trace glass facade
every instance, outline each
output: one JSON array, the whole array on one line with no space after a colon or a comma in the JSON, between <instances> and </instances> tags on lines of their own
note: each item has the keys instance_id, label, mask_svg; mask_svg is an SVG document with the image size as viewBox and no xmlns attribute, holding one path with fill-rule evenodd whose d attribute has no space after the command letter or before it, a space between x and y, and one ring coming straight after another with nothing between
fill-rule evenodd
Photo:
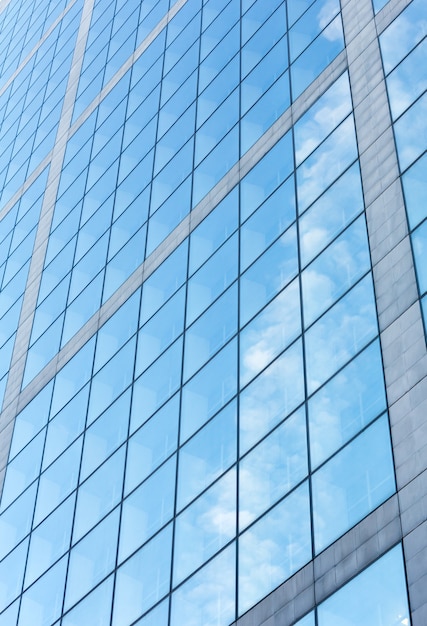
<instances>
[{"instance_id":1,"label":"glass facade","mask_svg":"<svg viewBox=\"0 0 427 626\"><path fill-rule=\"evenodd\" d=\"M283 626L419 626L406 577L409 560L404 531L388 545L378 533L375 558L356 560L364 545L362 526L401 497L398 429L394 422L393 372L386 347L387 330L382 312L382 272L375 252L378 238L371 215L370 180L351 55L351 20L359 17L357 0L112 0L4 0L0 7L0 252L0 417L3 481L0 508L0 626L230 626L258 607L264 598L355 536L353 573L306 609L283 618ZM415 302L427 321L426 107L427 15L424 0L362 1L371 24L382 24L375 42L392 130L388 147L395 155L408 247L404 263L417 278ZM376 81L367 74L363 90L375 93ZM415 349L426 352L424 333Z\"/></svg>"}]
</instances>

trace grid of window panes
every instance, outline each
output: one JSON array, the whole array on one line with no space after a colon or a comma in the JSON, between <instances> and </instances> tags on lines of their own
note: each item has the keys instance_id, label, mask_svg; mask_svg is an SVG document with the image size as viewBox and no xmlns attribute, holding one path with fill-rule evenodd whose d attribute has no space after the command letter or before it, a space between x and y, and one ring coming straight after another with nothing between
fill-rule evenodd
<instances>
[{"instance_id":1,"label":"grid of window panes","mask_svg":"<svg viewBox=\"0 0 427 626\"><path fill-rule=\"evenodd\" d=\"M235 0L188 0L139 57L88 118L78 116L106 83L135 46L144 44L144 39L168 7L167 2L142 2L138 20L129 3L95 4L77 95L74 125L65 156L33 329L24 382L25 386L143 261L285 110L290 104L290 91L296 98L344 46L338 0L319 0L305 5L275 1L267 5L261 1L240 3ZM124 37L127 43L124 49L119 45Z\"/></svg>"},{"instance_id":2,"label":"grid of window panes","mask_svg":"<svg viewBox=\"0 0 427 626\"><path fill-rule=\"evenodd\" d=\"M0 624L73 626L84 622L150 626L227 626L390 496L395 487L377 322L348 75L344 73L208 216L17 416L0 509ZM334 58L344 48L339 1L258 1L188 0L146 48L147 38L174 2L95 2L50 234L24 378L25 387L145 259ZM0 98L7 123L32 124L21 137L27 157L14 142L5 161L3 206L53 146L82 6L76 1ZM2 357L9 363L47 173L46 169L0 222L2 262ZM26 95L34 75L47 89L33 105ZM136 48L138 58L111 89L108 83ZM64 8L45 6L45 31ZM83 113L105 86L103 98L88 117ZM45 143L34 135L46 118ZM54 60L41 61L54 41Z\"/></svg>"},{"instance_id":3,"label":"grid of window panes","mask_svg":"<svg viewBox=\"0 0 427 626\"><path fill-rule=\"evenodd\" d=\"M78 29L81 15L82 1L71 2L69 8L59 22L38 47L31 36L34 15L45 16L45 31L62 9L62 5L46 2L39 12L24 14L21 29L29 40L24 52L30 44L35 47L28 51L28 58L23 61L20 71L15 77L4 67L0 80L0 143L2 147L0 158L0 211L9 202L29 176L49 153L54 145ZM15 37L19 38L12 27L10 47L14 48L16 44ZM1 44L6 45L9 37L4 38L2 32ZM22 6L12 2L9 6ZM30 11L33 3L27 3ZM40 27L34 31L40 34ZM20 23L18 18L17 27Z\"/></svg>"},{"instance_id":4,"label":"grid of window panes","mask_svg":"<svg viewBox=\"0 0 427 626\"><path fill-rule=\"evenodd\" d=\"M395 488L376 314L348 77L345 72L335 83L168 258L17 417L2 498L0 523L3 527L0 572L3 609L23 626L36 605L39 624L60 622L71 626L101 606L115 626L134 623L226 625L253 605L392 494Z\"/></svg>"},{"instance_id":5,"label":"grid of window panes","mask_svg":"<svg viewBox=\"0 0 427 626\"><path fill-rule=\"evenodd\" d=\"M425 322L427 323L427 5L419 0L414 1L401 13L380 37L380 41L395 135L410 230L418 283Z\"/></svg>"}]
</instances>

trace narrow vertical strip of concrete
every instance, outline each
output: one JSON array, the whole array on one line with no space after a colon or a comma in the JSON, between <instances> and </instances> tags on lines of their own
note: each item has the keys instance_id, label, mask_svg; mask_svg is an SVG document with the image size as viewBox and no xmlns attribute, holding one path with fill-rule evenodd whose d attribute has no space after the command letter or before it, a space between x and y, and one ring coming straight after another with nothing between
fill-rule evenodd
<instances>
[{"instance_id":1,"label":"narrow vertical strip of concrete","mask_svg":"<svg viewBox=\"0 0 427 626\"><path fill-rule=\"evenodd\" d=\"M94 0L85 0L82 12L80 24L70 70L54 147L51 160L47 183L35 240L19 322L3 403L3 409L8 407L7 422L16 415L16 409L24 372L35 310L55 203L71 120L90 24ZM12 429L9 428L9 441L2 440L2 445L0 451L1 485L3 482L3 471L7 461ZM0 418L0 426L6 426L3 412Z\"/></svg>"},{"instance_id":2,"label":"narrow vertical strip of concrete","mask_svg":"<svg viewBox=\"0 0 427 626\"><path fill-rule=\"evenodd\" d=\"M341 0L350 78L359 151L377 306L397 484L412 622L412 626L424 626L427 622L427 596L425 592L427 581L427 419L427 356L421 312L403 195L376 24L383 30L408 4L408 0L393 0L375 21L371 0Z\"/></svg>"}]
</instances>

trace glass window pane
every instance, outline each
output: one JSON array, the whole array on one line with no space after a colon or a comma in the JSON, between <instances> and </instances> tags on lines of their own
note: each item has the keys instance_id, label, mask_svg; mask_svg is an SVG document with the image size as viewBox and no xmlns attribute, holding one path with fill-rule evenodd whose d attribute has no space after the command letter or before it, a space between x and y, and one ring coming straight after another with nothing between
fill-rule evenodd
<instances>
[{"instance_id":1,"label":"glass window pane","mask_svg":"<svg viewBox=\"0 0 427 626\"><path fill-rule=\"evenodd\" d=\"M359 166L355 164L346 171L299 219L299 228L301 263L303 267L307 264L330 243L339 232L345 228L355 216L363 210L363 199Z\"/></svg>"},{"instance_id":2,"label":"glass window pane","mask_svg":"<svg viewBox=\"0 0 427 626\"><path fill-rule=\"evenodd\" d=\"M123 501L120 535L119 562L123 561L144 543L167 522L173 516L174 510L176 466L176 455L165 463L155 472L135 491Z\"/></svg>"},{"instance_id":3,"label":"glass window pane","mask_svg":"<svg viewBox=\"0 0 427 626\"><path fill-rule=\"evenodd\" d=\"M301 340L297 342L275 361L244 389L240 397L240 450L242 454L255 444L264 435L294 410L304 400L304 377Z\"/></svg>"},{"instance_id":4,"label":"glass window pane","mask_svg":"<svg viewBox=\"0 0 427 626\"><path fill-rule=\"evenodd\" d=\"M217 478L236 460L237 448L237 425L236 402L234 401L228 405L180 449L179 461L177 509L180 510Z\"/></svg>"},{"instance_id":5,"label":"glass window pane","mask_svg":"<svg viewBox=\"0 0 427 626\"><path fill-rule=\"evenodd\" d=\"M240 387L244 386L251 380L263 369L301 333L301 319L299 285L296 279L286 288L249 323L240 333Z\"/></svg>"},{"instance_id":6,"label":"glass window pane","mask_svg":"<svg viewBox=\"0 0 427 626\"><path fill-rule=\"evenodd\" d=\"M144 423L150 416L178 390L181 380L182 348L183 342L181 337L169 348L135 381L132 402L132 414L139 412L138 419L140 424Z\"/></svg>"},{"instance_id":7,"label":"glass window pane","mask_svg":"<svg viewBox=\"0 0 427 626\"><path fill-rule=\"evenodd\" d=\"M345 367L309 400L308 407L310 429L310 452L312 468L316 467L325 460L334 452L348 441L359 431L386 409L386 403L381 354L377 340Z\"/></svg>"},{"instance_id":8,"label":"glass window pane","mask_svg":"<svg viewBox=\"0 0 427 626\"><path fill-rule=\"evenodd\" d=\"M77 498L73 531L73 543L77 541L89 530L120 501L122 494L123 478L125 455L125 445L119 450L102 465L92 476L79 486Z\"/></svg>"},{"instance_id":9,"label":"glass window pane","mask_svg":"<svg viewBox=\"0 0 427 626\"><path fill-rule=\"evenodd\" d=\"M183 378L184 382L189 378L215 353L237 332L237 295L237 286L235 283L186 331L185 338L184 365L184 373Z\"/></svg>"},{"instance_id":10,"label":"glass window pane","mask_svg":"<svg viewBox=\"0 0 427 626\"><path fill-rule=\"evenodd\" d=\"M388 419L386 414L368 428L314 474L312 478L314 517L314 533L316 552L318 553L349 529L395 492L395 482Z\"/></svg>"},{"instance_id":11,"label":"glass window pane","mask_svg":"<svg viewBox=\"0 0 427 626\"><path fill-rule=\"evenodd\" d=\"M318 146L338 125L351 111L352 106L349 82L347 73L345 73L334 83L298 121L294 126L296 165L298 165L310 154L315 150ZM317 9L318 2L313 6Z\"/></svg>"},{"instance_id":12,"label":"glass window pane","mask_svg":"<svg viewBox=\"0 0 427 626\"><path fill-rule=\"evenodd\" d=\"M426 147L427 121L427 93L419 99L399 119L394 126L395 135L401 172L409 166L421 155L424 153Z\"/></svg>"},{"instance_id":13,"label":"glass window pane","mask_svg":"<svg viewBox=\"0 0 427 626\"><path fill-rule=\"evenodd\" d=\"M24 587L28 586L53 564L58 558L68 551L71 537L71 530L74 511L75 498L74 494L59 507L41 524L32 532L30 542L25 578Z\"/></svg>"},{"instance_id":14,"label":"glass window pane","mask_svg":"<svg viewBox=\"0 0 427 626\"><path fill-rule=\"evenodd\" d=\"M297 169L297 192L299 213L301 214L357 157L357 151L353 118L351 116L343 122L337 128Z\"/></svg>"},{"instance_id":15,"label":"glass window pane","mask_svg":"<svg viewBox=\"0 0 427 626\"><path fill-rule=\"evenodd\" d=\"M20 612L18 626L24 626L31 624L35 626L49 626L60 616L65 583L65 578L68 558L64 557L40 579L23 594L21 602Z\"/></svg>"},{"instance_id":16,"label":"glass window pane","mask_svg":"<svg viewBox=\"0 0 427 626\"><path fill-rule=\"evenodd\" d=\"M100 585L83 600L72 610L62 618L61 626L82 626L85 622L89 623L93 626L105 626L110 620L114 576L110 576L105 582Z\"/></svg>"},{"instance_id":17,"label":"glass window pane","mask_svg":"<svg viewBox=\"0 0 427 626\"><path fill-rule=\"evenodd\" d=\"M242 226L240 231L241 241L240 239L241 271L245 269L276 239L288 228L295 219L295 191L294 178L291 177L276 189Z\"/></svg>"},{"instance_id":18,"label":"glass window pane","mask_svg":"<svg viewBox=\"0 0 427 626\"><path fill-rule=\"evenodd\" d=\"M185 289L182 288L160 308L158 312L149 319L142 327L138 335L138 340L136 364L135 376L137 376L145 370L182 332L184 327L185 301Z\"/></svg>"},{"instance_id":19,"label":"glass window pane","mask_svg":"<svg viewBox=\"0 0 427 626\"><path fill-rule=\"evenodd\" d=\"M426 264L427 256L427 221L425 221L412 233L412 238L418 281L420 293L423 294L427 291L427 262Z\"/></svg>"},{"instance_id":20,"label":"glass window pane","mask_svg":"<svg viewBox=\"0 0 427 626\"><path fill-rule=\"evenodd\" d=\"M265 439L240 461L239 468L239 530L245 527L281 498L288 491L301 481L308 474L307 453L306 424L305 411L301 409L288 418Z\"/></svg>"},{"instance_id":21,"label":"glass window pane","mask_svg":"<svg viewBox=\"0 0 427 626\"><path fill-rule=\"evenodd\" d=\"M239 614L243 613L259 600L275 588L311 559L311 532L308 481L281 502L239 537Z\"/></svg>"},{"instance_id":22,"label":"glass window pane","mask_svg":"<svg viewBox=\"0 0 427 626\"><path fill-rule=\"evenodd\" d=\"M64 609L66 610L72 606L86 594L114 568L116 556L118 527L119 521L119 509L117 508L80 542L74 546L70 553Z\"/></svg>"},{"instance_id":23,"label":"glass window pane","mask_svg":"<svg viewBox=\"0 0 427 626\"><path fill-rule=\"evenodd\" d=\"M235 586L236 568L235 545L232 544L193 576L172 595L171 620L171 626L222 626L228 626L235 618Z\"/></svg>"},{"instance_id":24,"label":"glass window pane","mask_svg":"<svg viewBox=\"0 0 427 626\"><path fill-rule=\"evenodd\" d=\"M190 235L190 247L189 270L190 275L196 271L221 245L237 229L238 223L238 194L236 188L227 195L219 204L202 222Z\"/></svg>"},{"instance_id":25,"label":"glass window pane","mask_svg":"<svg viewBox=\"0 0 427 626\"><path fill-rule=\"evenodd\" d=\"M403 175L402 180L409 223L411 229L415 228L427 215L427 202L424 201L427 196L427 154L425 154Z\"/></svg>"},{"instance_id":26,"label":"glass window pane","mask_svg":"<svg viewBox=\"0 0 427 626\"><path fill-rule=\"evenodd\" d=\"M126 464L126 479L125 492L129 492L145 478L177 448L179 408L179 393L169 401L128 440L128 452ZM133 422L138 425L136 418Z\"/></svg>"},{"instance_id":27,"label":"glass window pane","mask_svg":"<svg viewBox=\"0 0 427 626\"><path fill-rule=\"evenodd\" d=\"M105 412L86 430L82 460L82 465L80 475L80 481L82 481L90 474L124 441L127 436L131 395L129 390L119 397Z\"/></svg>"},{"instance_id":28,"label":"glass window pane","mask_svg":"<svg viewBox=\"0 0 427 626\"><path fill-rule=\"evenodd\" d=\"M140 549L140 551L121 566L117 571L112 626L126 626L130 624L159 600L168 593L170 586L170 577L172 538L172 526L171 524Z\"/></svg>"},{"instance_id":29,"label":"glass window pane","mask_svg":"<svg viewBox=\"0 0 427 626\"><path fill-rule=\"evenodd\" d=\"M312 393L369 342L377 333L377 322L374 296L371 276L369 274L314 324L306 333L306 353L307 379L308 392Z\"/></svg>"},{"instance_id":30,"label":"glass window pane","mask_svg":"<svg viewBox=\"0 0 427 626\"><path fill-rule=\"evenodd\" d=\"M180 441L183 442L205 423L231 399L237 393L237 340L232 340L197 374L183 387L182 396Z\"/></svg>"},{"instance_id":31,"label":"glass window pane","mask_svg":"<svg viewBox=\"0 0 427 626\"><path fill-rule=\"evenodd\" d=\"M298 260L297 237L295 226L291 226L256 262L251 265L241 277L240 288L240 326L245 325L254 315L289 283L296 275L298 271Z\"/></svg>"},{"instance_id":32,"label":"glass window pane","mask_svg":"<svg viewBox=\"0 0 427 626\"><path fill-rule=\"evenodd\" d=\"M339 626L344 622L349 626L387 626L394 624L409 625L410 621L403 558L401 545L398 545L335 593L318 607L318 619L319 626Z\"/></svg>"},{"instance_id":33,"label":"glass window pane","mask_svg":"<svg viewBox=\"0 0 427 626\"><path fill-rule=\"evenodd\" d=\"M305 269L301 276L302 284L304 322L306 328L325 310L370 269L370 258L365 219L362 215L349 227L319 256Z\"/></svg>"}]
</instances>

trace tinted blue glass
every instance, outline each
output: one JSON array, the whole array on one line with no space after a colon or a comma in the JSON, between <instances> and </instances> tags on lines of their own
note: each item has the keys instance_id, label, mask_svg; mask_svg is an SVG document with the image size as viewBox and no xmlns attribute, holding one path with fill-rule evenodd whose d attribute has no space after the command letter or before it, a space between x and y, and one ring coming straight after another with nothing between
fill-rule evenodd
<instances>
[{"instance_id":1,"label":"tinted blue glass","mask_svg":"<svg viewBox=\"0 0 427 626\"><path fill-rule=\"evenodd\" d=\"M188 282L187 309L187 315L186 320L188 325L194 320L237 278L238 252L238 240L235 234L200 268L200 270L191 277Z\"/></svg>"},{"instance_id":2,"label":"tinted blue glass","mask_svg":"<svg viewBox=\"0 0 427 626\"><path fill-rule=\"evenodd\" d=\"M415 261L419 288L421 294L424 294L427 290L427 270L426 266L427 250L427 221L425 221L412 233L412 238Z\"/></svg>"},{"instance_id":3,"label":"tinted blue glass","mask_svg":"<svg viewBox=\"0 0 427 626\"><path fill-rule=\"evenodd\" d=\"M305 335L306 340L307 382L309 394L314 391L372 339L377 334L377 326L374 296L372 286L372 280L369 275L357 285L310 328Z\"/></svg>"},{"instance_id":4,"label":"tinted blue glass","mask_svg":"<svg viewBox=\"0 0 427 626\"><path fill-rule=\"evenodd\" d=\"M206 491L176 518L175 531L173 577L174 586L179 583L206 561L229 541L235 537L236 531L236 471L232 469Z\"/></svg>"},{"instance_id":5,"label":"tinted blue glass","mask_svg":"<svg viewBox=\"0 0 427 626\"><path fill-rule=\"evenodd\" d=\"M137 376L145 370L183 331L185 307L185 290L182 288L171 298L166 303L141 329L138 336L138 341L135 376Z\"/></svg>"},{"instance_id":6,"label":"tinted blue glass","mask_svg":"<svg viewBox=\"0 0 427 626\"><path fill-rule=\"evenodd\" d=\"M128 454L126 466L126 478L125 491L129 492L143 480L177 448L178 432L179 402L179 393L170 400L145 424L129 439L128 448ZM132 430L141 423L137 405L134 405L131 424Z\"/></svg>"},{"instance_id":7,"label":"tinted blue glass","mask_svg":"<svg viewBox=\"0 0 427 626\"><path fill-rule=\"evenodd\" d=\"M242 459L239 464L239 530L243 529L266 510L274 504L285 494L305 477L308 473L305 410L299 410L289 417L266 438Z\"/></svg>"},{"instance_id":8,"label":"tinted blue glass","mask_svg":"<svg viewBox=\"0 0 427 626\"><path fill-rule=\"evenodd\" d=\"M131 623L145 612L169 591L172 541L172 526L171 524L145 545L118 569L116 579L115 598L112 623L115 626L126 626Z\"/></svg>"},{"instance_id":9,"label":"tinted blue glass","mask_svg":"<svg viewBox=\"0 0 427 626\"><path fill-rule=\"evenodd\" d=\"M372 510L395 492L395 482L388 421L386 414L368 428L314 474L312 478L313 494L315 549L319 552L368 514Z\"/></svg>"},{"instance_id":10,"label":"tinted blue glass","mask_svg":"<svg viewBox=\"0 0 427 626\"><path fill-rule=\"evenodd\" d=\"M184 383L190 377L216 352L237 332L237 286L235 283L186 331L185 338L184 365L183 378Z\"/></svg>"},{"instance_id":11,"label":"tinted blue glass","mask_svg":"<svg viewBox=\"0 0 427 626\"><path fill-rule=\"evenodd\" d=\"M79 485L77 497L75 515L73 529L73 543L77 541L87 532L118 503L122 495L122 491L125 455L125 446L122 446L118 451L109 458L106 462L83 483Z\"/></svg>"},{"instance_id":12,"label":"tinted blue glass","mask_svg":"<svg viewBox=\"0 0 427 626\"><path fill-rule=\"evenodd\" d=\"M51 569L31 587L22 596L18 626L24 626L28 623L32 623L36 626L46 626L53 623L60 615L62 606L62 600L64 591L67 562L67 558L65 557Z\"/></svg>"},{"instance_id":13,"label":"tinted blue glass","mask_svg":"<svg viewBox=\"0 0 427 626\"><path fill-rule=\"evenodd\" d=\"M368 626L385 626L393 623L410 624L410 619L406 588L406 583L401 545L398 545L355 578L318 607L318 619L319 626L339 626L344 618L350 626L356 626L362 623Z\"/></svg>"},{"instance_id":14,"label":"tinted blue glass","mask_svg":"<svg viewBox=\"0 0 427 626\"><path fill-rule=\"evenodd\" d=\"M353 119L349 117L313 152L311 156L302 163L297 170L297 185L298 207L300 214L353 162L357 156L357 152Z\"/></svg>"},{"instance_id":15,"label":"tinted blue glass","mask_svg":"<svg viewBox=\"0 0 427 626\"><path fill-rule=\"evenodd\" d=\"M241 454L245 452L261 439L269 431L291 413L304 400L304 383L301 341L297 341L267 368L242 391L240 398L240 450Z\"/></svg>"},{"instance_id":16,"label":"tinted blue glass","mask_svg":"<svg viewBox=\"0 0 427 626\"><path fill-rule=\"evenodd\" d=\"M190 235L189 275L193 274L216 249L237 229L238 223L238 194L236 188L228 194Z\"/></svg>"},{"instance_id":17,"label":"tinted blue glass","mask_svg":"<svg viewBox=\"0 0 427 626\"><path fill-rule=\"evenodd\" d=\"M75 499L73 494L60 506L41 524L32 532L29 548L24 587L28 586L32 583L68 550L70 544L72 523Z\"/></svg>"},{"instance_id":18,"label":"tinted blue glass","mask_svg":"<svg viewBox=\"0 0 427 626\"><path fill-rule=\"evenodd\" d=\"M234 400L228 405L180 449L179 460L177 506L178 511L182 508L218 477L236 460L237 448L237 425L236 404Z\"/></svg>"},{"instance_id":19,"label":"tinted blue glass","mask_svg":"<svg viewBox=\"0 0 427 626\"><path fill-rule=\"evenodd\" d=\"M424 63L427 53L427 40L423 40L395 69L387 78L387 85L393 119L395 119L407 109L427 88L427 70Z\"/></svg>"},{"instance_id":20,"label":"tinted blue glass","mask_svg":"<svg viewBox=\"0 0 427 626\"><path fill-rule=\"evenodd\" d=\"M77 606L64 616L61 623L62 626L80 626L86 619L95 626L100 626L110 620L111 607L113 587L114 577L110 576L107 580L100 585L80 602Z\"/></svg>"},{"instance_id":21,"label":"tinted blue glass","mask_svg":"<svg viewBox=\"0 0 427 626\"><path fill-rule=\"evenodd\" d=\"M286 288L251 321L240 333L240 388L246 384L263 369L301 333L301 320L299 286L296 279Z\"/></svg>"},{"instance_id":22,"label":"tinted blue glass","mask_svg":"<svg viewBox=\"0 0 427 626\"><path fill-rule=\"evenodd\" d=\"M427 15L427 8L423 0L413 0L405 10L401 12L398 16L384 32L380 37L380 42L384 65L386 73L389 73L410 51L426 34L426 29L425 22Z\"/></svg>"},{"instance_id":23,"label":"tinted blue glass","mask_svg":"<svg viewBox=\"0 0 427 626\"><path fill-rule=\"evenodd\" d=\"M174 510L176 463L176 455L165 463L145 481L123 502L120 533L119 562L123 561L134 552L172 518Z\"/></svg>"},{"instance_id":24,"label":"tinted blue glass","mask_svg":"<svg viewBox=\"0 0 427 626\"><path fill-rule=\"evenodd\" d=\"M402 171L414 162L418 157L424 153L426 145L425 138L427 131L427 94L424 94L420 99L415 102L394 125L395 135L398 152L400 167Z\"/></svg>"},{"instance_id":25,"label":"tinted blue glass","mask_svg":"<svg viewBox=\"0 0 427 626\"><path fill-rule=\"evenodd\" d=\"M242 275L240 281L240 325L242 326L289 283L296 276L298 269L298 253L295 227L291 227L254 263Z\"/></svg>"},{"instance_id":26,"label":"tinted blue glass","mask_svg":"<svg viewBox=\"0 0 427 626\"><path fill-rule=\"evenodd\" d=\"M71 607L87 593L113 569L115 563L119 518L119 509L117 508L81 541L74 546L70 553L64 606L65 610ZM81 567L84 562L85 566Z\"/></svg>"},{"instance_id":27,"label":"tinted blue glass","mask_svg":"<svg viewBox=\"0 0 427 626\"><path fill-rule=\"evenodd\" d=\"M422 157L403 175L402 180L410 228L415 228L427 215L427 203L424 201L427 196L427 154Z\"/></svg>"},{"instance_id":28,"label":"tinted blue glass","mask_svg":"<svg viewBox=\"0 0 427 626\"><path fill-rule=\"evenodd\" d=\"M378 342L374 342L344 368L309 400L308 407L310 430L310 451L312 467L316 467L382 412L386 409L386 402L380 348Z\"/></svg>"},{"instance_id":29,"label":"tinted blue glass","mask_svg":"<svg viewBox=\"0 0 427 626\"><path fill-rule=\"evenodd\" d=\"M184 385L182 393L181 422L180 438L181 442L189 437L227 403L237 393L237 340L232 340L203 368L191 379Z\"/></svg>"},{"instance_id":30,"label":"tinted blue glass","mask_svg":"<svg viewBox=\"0 0 427 626\"><path fill-rule=\"evenodd\" d=\"M33 511L36 492L36 484L34 483L30 488L23 492L21 496L16 499L14 503L7 508L2 514L0 518L0 559L3 559L27 534L31 528Z\"/></svg>"},{"instance_id":31,"label":"tinted blue glass","mask_svg":"<svg viewBox=\"0 0 427 626\"><path fill-rule=\"evenodd\" d=\"M308 484L307 482L299 488L272 509L254 525L241 535L239 542L239 614L248 609L256 600L260 599L276 587L311 559L311 540Z\"/></svg>"},{"instance_id":32,"label":"tinted blue glass","mask_svg":"<svg viewBox=\"0 0 427 626\"><path fill-rule=\"evenodd\" d=\"M304 321L306 327L310 325L326 308L332 304L349 288L370 269L370 258L365 220L363 216L357 220L318 257L305 269L301 276L303 301Z\"/></svg>"},{"instance_id":33,"label":"tinted blue glass","mask_svg":"<svg viewBox=\"0 0 427 626\"><path fill-rule=\"evenodd\" d=\"M180 626L184 624L192 624L192 626L228 626L235 618L235 594L236 562L235 547L233 543L201 569L173 593L171 601L171 626Z\"/></svg>"},{"instance_id":34,"label":"tinted blue glass","mask_svg":"<svg viewBox=\"0 0 427 626\"><path fill-rule=\"evenodd\" d=\"M291 177L274 191L252 216L243 224L240 230L240 240L241 272L245 269L295 220L295 196L294 179Z\"/></svg>"}]
</instances>

